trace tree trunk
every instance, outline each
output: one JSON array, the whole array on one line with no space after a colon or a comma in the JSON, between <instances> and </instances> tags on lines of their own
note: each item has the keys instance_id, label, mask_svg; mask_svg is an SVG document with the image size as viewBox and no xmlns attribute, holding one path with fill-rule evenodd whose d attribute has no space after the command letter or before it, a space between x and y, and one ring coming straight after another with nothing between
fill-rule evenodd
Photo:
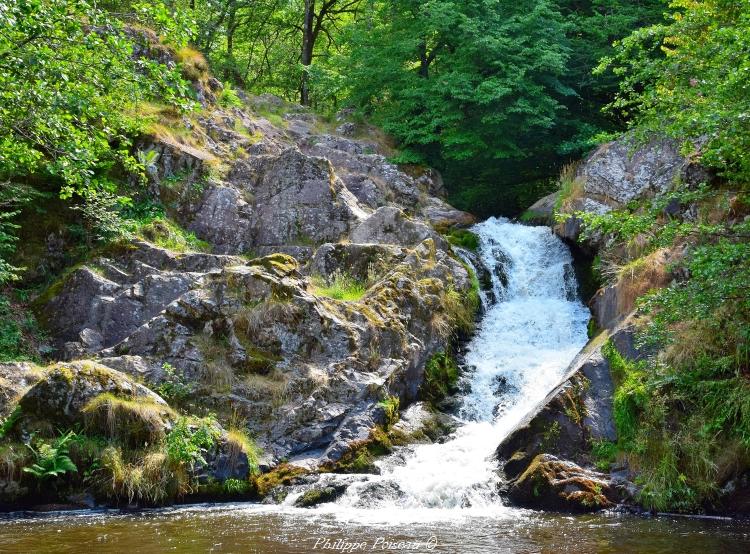
<instances>
[{"instance_id":1,"label":"tree trunk","mask_svg":"<svg viewBox=\"0 0 750 554\"><path fill-rule=\"evenodd\" d=\"M305 8L303 30L301 60L303 71L300 90L300 103L305 106L310 106L309 78L307 74L307 69L312 63L315 38L314 22L315 18L315 0L305 0Z\"/></svg>"}]
</instances>

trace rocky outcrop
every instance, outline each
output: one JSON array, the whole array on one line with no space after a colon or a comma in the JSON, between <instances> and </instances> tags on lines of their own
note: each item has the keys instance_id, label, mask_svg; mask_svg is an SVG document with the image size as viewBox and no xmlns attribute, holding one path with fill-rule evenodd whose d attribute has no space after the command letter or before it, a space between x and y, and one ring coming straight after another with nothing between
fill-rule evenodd
<instances>
[{"instance_id":1,"label":"rocky outcrop","mask_svg":"<svg viewBox=\"0 0 750 554\"><path fill-rule=\"evenodd\" d=\"M111 250L72 271L47 293L39 309L59 352L69 360L91 355L154 386L166 379L165 366L191 385L197 404L219 413L241 415L271 460L295 457L326 463L337 461L352 445L366 441L385 415L377 403L388 396L398 396L405 405L417 398L427 358L444 347L456 314L448 313L444 299L449 290L467 295L472 279L447 242L430 223L425 210L444 223L471 221L470 217L427 195L439 177L425 170L414 178L352 139L328 136L318 142L292 143L288 133L276 132L263 137L264 147L251 153L247 144L223 176L204 182L198 195L189 182L181 194L170 180L175 178L174 166L154 169L160 196L173 198L173 214L220 254L174 253L143 240ZM214 116L205 148L215 156L229 156L232 141L243 141L230 132L236 126L265 125L239 111ZM311 278L329 280L343 275L368 289L359 301L339 301L320 294ZM373 180L380 196L372 203L364 202L347 186L364 175ZM303 111L289 119L308 125Z\"/></svg>"},{"instance_id":2,"label":"rocky outcrop","mask_svg":"<svg viewBox=\"0 0 750 554\"><path fill-rule=\"evenodd\" d=\"M681 153L681 145L671 139L657 137L644 144L637 143L629 134L615 141L602 145L583 161L575 175L575 184L571 187L572 197L563 200L561 214L569 217L556 225L555 230L561 237L574 244L578 240L581 230L580 220L573 215L578 211L601 214L623 207L632 201L664 194L670 190L679 182L691 187L711 179L711 175L703 168ZM595 249L604 245L607 237L591 237L588 246Z\"/></svg>"}]
</instances>

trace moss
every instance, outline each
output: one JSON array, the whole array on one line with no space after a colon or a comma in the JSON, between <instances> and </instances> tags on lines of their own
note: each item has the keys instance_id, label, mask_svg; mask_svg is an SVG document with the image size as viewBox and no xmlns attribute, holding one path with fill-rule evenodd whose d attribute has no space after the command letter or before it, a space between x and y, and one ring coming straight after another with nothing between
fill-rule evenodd
<instances>
[{"instance_id":1,"label":"moss","mask_svg":"<svg viewBox=\"0 0 750 554\"><path fill-rule=\"evenodd\" d=\"M260 258L255 258L248 261L248 266L259 266L276 273L282 276L286 276L298 270L299 268L299 264L295 258L289 255L281 253L276 253Z\"/></svg>"},{"instance_id":2,"label":"moss","mask_svg":"<svg viewBox=\"0 0 750 554\"><path fill-rule=\"evenodd\" d=\"M376 426L371 432L368 439L352 446L349 451L336 462L325 465L321 470L330 472L347 474L354 473L377 473L377 468L375 465L375 458L391 453L393 449L393 445L387 433L380 427Z\"/></svg>"},{"instance_id":3,"label":"moss","mask_svg":"<svg viewBox=\"0 0 750 554\"><path fill-rule=\"evenodd\" d=\"M307 491L295 501L295 506L304 508L311 507L324 503L335 501L341 495L343 491L341 488L329 487L323 488L314 488Z\"/></svg>"},{"instance_id":4,"label":"moss","mask_svg":"<svg viewBox=\"0 0 750 554\"><path fill-rule=\"evenodd\" d=\"M169 250L180 253L191 252L210 252L211 248L208 243L197 238L193 233L186 231L180 227L174 222L165 218L157 218L138 226L135 233L156 245Z\"/></svg>"},{"instance_id":5,"label":"moss","mask_svg":"<svg viewBox=\"0 0 750 554\"><path fill-rule=\"evenodd\" d=\"M474 233L465 229L451 229L445 233L446 239L453 245L474 252L478 252L480 245L480 238Z\"/></svg>"},{"instance_id":6,"label":"moss","mask_svg":"<svg viewBox=\"0 0 750 554\"><path fill-rule=\"evenodd\" d=\"M271 471L255 477L254 481L259 497L264 498L268 496L272 491L278 487L291 485L297 478L310 473L307 469L297 466L290 465L285 463L278 466Z\"/></svg>"}]
</instances>

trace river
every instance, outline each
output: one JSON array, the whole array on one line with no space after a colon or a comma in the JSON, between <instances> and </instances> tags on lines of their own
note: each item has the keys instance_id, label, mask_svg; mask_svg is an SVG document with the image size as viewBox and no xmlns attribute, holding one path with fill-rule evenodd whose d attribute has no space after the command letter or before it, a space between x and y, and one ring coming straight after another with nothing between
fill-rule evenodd
<instances>
[{"instance_id":1,"label":"river","mask_svg":"<svg viewBox=\"0 0 750 554\"><path fill-rule=\"evenodd\" d=\"M589 312L577 296L571 255L566 246L545 227L529 227L494 218L475 226L484 264L492 270L492 290L484 293L485 312L474 337L466 346L461 401L456 415L461 423L455 433L442 443L405 447L379 462L381 475L345 477L353 481L341 499L314 509L299 509L291 506L301 491L290 494L282 506L249 504L201 505L127 513L112 511L31 515L13 514L0 519L0 552L263 552L478 552L681 552L750 552L750 525L743 522L669 517L647 518L617 514L575 515L548 514L507 507L497 493L497 465L492 458L493 451L514 425L560 381L567 366L586 343Z\"/></svg>"}]
</instances>

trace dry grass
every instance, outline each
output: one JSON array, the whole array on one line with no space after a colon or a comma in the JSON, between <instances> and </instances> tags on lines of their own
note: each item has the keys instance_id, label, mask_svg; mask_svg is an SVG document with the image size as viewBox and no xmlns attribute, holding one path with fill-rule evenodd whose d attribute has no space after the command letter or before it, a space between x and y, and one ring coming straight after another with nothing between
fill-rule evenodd
<instances>
[{"instance_id":1,"label":"dry grass","mask_svg":"<svg viewBox=\"0 0 750 554\"><path fill-rule=\"evenodd\" d=\"M228 392L231 388L234 381L234 372L229 360L229 348L225 341L208 334L204 333L194 337L193 342L200 351L205 361L201 377L203 384L214 390L221 392Z\"/></svg>"},{"instance_id":2,"label":"dry grass","mask_svg":"<svg viewBox=\"0 0 750 554\"><path fill-rule=\"evenodd\" d=\"M583 196L584 192L584 181L576 176L579 165L579 163L569 163L563 166L558 180L559 194L555 207L555 212L564 213L568 212L574 202Z\"/></svg>"},{"instance_id":3,"label":"dry grass","mask_svg":"<svg viewBox=\"0 0 750 554\"><path fill-rule=\"evenodd\" d=\"M203 54L192 48L188 47L184 47L176 51L176 57L181 69L183 76L187 79L193 81L202 81L209 77L209 65Z\"/></svg>"},{"instance_id":4,"label":"dry grass","mask_svg":"<svg viewBox=\"0 0 750 554\"><path fill-rule=\"evenodd\" d=\"M0 446L0 481L12 482L21 480L22 475L22 468L28 464L29 460L29 451L23 443L9 443Z\"/></svg>"},{"instance_id":5,"label":"dry grass","mask_svg":"<svg viewBox=\"0 0 750 554\"><path fill-rule=\"evenodd\" d=\"M252 439L243 428L235 427L231 427L227 432L226 438L228 449L230 470L234 471L242 453L246 454L251 475L257 472L260 454L260 450Z\"/></svg>"},{"instance_id":6,"label":"dry grass","mask_svg":"<svg viewBox=\"0 0 750 554\"><path fill-rule=\"evenodd\" d=\"M165 452L157 450L147 451L131 462L125 461L121 448L109 447L102 452L101 463L107 477L99 483L103 493L116 498L126 498L129 503L136 501L142 504L153 505L159 505L176 496L180 496L190 492L190 480L185 469L181 466L170 463L168 456Z\"/></svg>"},{"instance_id":7,"label":"dry grass","mask_svg":"<svg viewBox=\"0 0 750 554\"><path fill-rule=\"evenodd\" d=\"M637 299L652 290L664 287L672 280L668 265L674 260L670 258L671 250L662 248L648 255L631 262L620 268L617 281L618 295L618 308L621 313L627 313L633 310Z\"/></svg>"},{"instance_id":8,"label":"dry grass","mask_svg":"<svg viewBox=\"0 0 750 554\"><path fill-rule=\"evenodd\" d=\"M289 399L289 393L288 388L289 382L287 377L281 371L275 370L268 375L249 374L244 380L244 384L250 394L258 401L266 401L270 403L275 407L279 407L287 403Z\"/></svg>"},{"instance_id":9,"label":"dry grass","mask_svg":"<svg viewBox=\"0 0 750 554\"><path fill-rule=\"evenodd\" d=\"M280 300L275 300L271 299L255 304L249 304L242 307L238 310L233 319L236 330L243 333L249 338L257 335L268 328L269 323L294 323L299 315L299 309L292 303Z\"/></svg>"},{"instance_id":10,"label":"dry grass","mask_svg":"<svg viewBox=\"0 0 750 554\"><path fill-rule=\"evenodd\" d=\"M177 416L168 406L156 403L143 399L123 399L108 393L98 395L85 406L83 411L87 429L100 433L109 438L121 440L136 446L142 446L146 443L154 444L162 440L165 436L165 420L173 419Z\"/></svg>"}]
</instances>

